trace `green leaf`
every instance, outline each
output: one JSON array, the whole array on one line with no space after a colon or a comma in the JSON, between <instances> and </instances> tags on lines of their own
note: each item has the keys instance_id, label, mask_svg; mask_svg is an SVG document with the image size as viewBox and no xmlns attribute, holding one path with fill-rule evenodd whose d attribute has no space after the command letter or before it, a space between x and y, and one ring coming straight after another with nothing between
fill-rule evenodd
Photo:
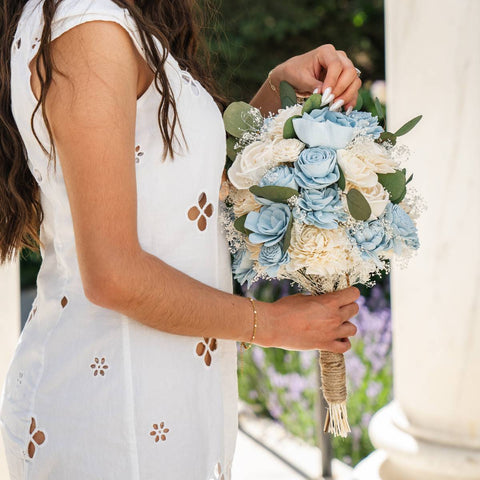
<instances>
[{"instance_id":1,"label":"green leaf","mask_svg":"<svg viewBox=\"0 0 480 480\"><path fill-rule=\"evenodd\" d=\"M293 119L296 118L301 118L301 115L295 115L293 116L288 118L285 123L284 125L283 132L283 137L284 139L297 138L295 130L293 124Z\"/></svg>"},{"instance_id":2,"label":"green leaf","mask_svg":"<svg viewBox=\"0 0 480 480\"><path fill-rule=\"evenodd\" d=\"M407 180L406 179L406 184L408 184L413 178L413 172Z\"/></svg>"},{"instance_id":3,"label":"green leaf","mask_svg":"<svg viewBox=\"0 0 480 480\"><path fill-rule=\"evenodd\" d=\"M382 132L379 138L380 142L380 143L385 142L389 142L393 145L395 145L397 140L397 138L396 134L389 132L385 132Z\"/></svg>"},{"instance_id":4,"label":"green leaf","mask_svg":"<svg viewBox=\"0 0 480 480\"><path fill-rule=\"evenodd\" d=\"M368 202L360 191L353 188L347 193L347 202L348 206L351 216L357 220L365 221L370 217L371 213L371 208Z\"/></svg>"},{"instance_id":5,"label":"green leaf","mask_svg":"<svg viewBox=\"0 0 480 480\"><path fill-rule=\"evenodd\" d=\"M259 197L264 198L276 203L286 203L289 198L295 195L298 195L298 191L289 187L275 186L265 186L261 187L257 185L255 185L249 188L250 192Z\"/></svg>"},{"instance_id":6,"label":"green leaf","mask_svg":"<svg viewBox=\"0 0 480 480\"><path fill-rule=\"evenodd\" d=\"M296 97L296 93L293 87L287 82L282 80L280 83L280 94L281 104L282 108L284 108L295 105L297 102Z\"/></svg>"},{"instance_id":7,"label":"green leaf","mask_svg":"<svg viewBox=\"0 0 480 480\"><path fill-rule=\"evenodd\" d=\"M288 223L283 242L283 250L285 253L288 249L290 245L291 239L291 234L293 223L293 215L290 215L289 223Z\"/></svg>"},{"instance_id":8,"label":"green leaf","mask_svg":"<svg viewBox=\"0 0 480 480\"><path fill-rule=\"evenodd\" d=\"M305 113L310 113L312 110L321 108L322 99L322 95L317 93L318 94L312 94L305 102L302 109L302 114Z\"/></svg>"},{"instance_id":9,"label":"green leaf","mask_svg":"<svg viewBox=\"0 0 480 480\"><path fill-rule=\"evenodd\" d=\"M375 107L377 114L379 120L383 120L385 116L384 110L382 105L378 97L375 97L374 101Z\"/></svg>"},{"instance_id":10,"label":"green leaf","mask_svg":"<svg viewBox=\"0 0 480 480\"><path fill-rule=\"evenodd\" d=\"M237 140L236 138L232 136L228 136L226 142L226 149L228 158L233 162L236 158L237 152L234 148L235 143L236 145Z\"/></svg>"},{"instance_id":11,"label":"green leaf","mask_svg":"<svg viewBox=\"0 0 480 480\"><path fill-rule=\"evenodd\" d=\"M339 170L340 176L338 182L338 187L342 190L344 190L346 185L346 182L343 170L341 168L339 164L337 163Z\"/></svg>"},{"instance_id":12,"label":"green leaf","mask_svg":"<svg viewBox=\"0 0 480 480\"><path fill-rule=\"evenodd\" d=\"M397 204L401 203L401 201L405 198L407 191L407 189L405 188L401 195L394 201L392 201L392 203Z\"/></svg>"},{"instance_id":13,"label":"green leaf","mask_svg":"<svg viewBox=\"0 0 480 480\"><path fill-rule=\"evenodd\" d=\"M397 136L402 136L411 131L419 122L422 118L424 116L420 115L419 115L406 123L395 132L396 137Z\"/></svg>"},{"instance_id":14,"label":"green leaf","mask_svg":"<svg viewBox=\"0 0 480 480\"><path fill-rule=\"evenodd\" d=\"M406 189L406 178L405 173L401 170L397 170L393 173L381 174L377 174L380 184L389 192L391 203L399 203L400 199L404 193Z\"/></svg>"},{"instance_id":15,"label":"green leaf","mask_svg":"<svg viewBox=\"0 0 480 480\"><path fill-rule=\"evenodd\" d=\"M223 118L226 131L231 135L238 138L242 136L245 131L257 131L261 126L261 121L258 120L262 118L260 111L246 102L240 101L231 103L226 109L223 115ZM257 111L258 115L253 114Z\"/></svg>"},{"instance_id":16,"label":"green leaf","mask_svg":"<svg viewBox=\"0 0 480 480\"><path fill-rule=\"evenodd\" d=\"M238 232L239 231L247 235L253 232L245 228L245 221L248 214L249 213L237 218L234 222L234 226Z\"/></svg>"}]
</instances>

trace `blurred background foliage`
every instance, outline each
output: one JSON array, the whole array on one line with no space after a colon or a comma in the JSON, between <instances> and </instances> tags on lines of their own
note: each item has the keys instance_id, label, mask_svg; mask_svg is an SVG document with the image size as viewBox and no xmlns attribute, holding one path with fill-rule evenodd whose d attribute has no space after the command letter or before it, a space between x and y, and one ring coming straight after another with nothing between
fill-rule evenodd
<instances>
[{"instance_id":1,"label":"blurred background foliage","mask_svg":"<svg viewBox=\"0 0 480 480\"><path fill-rule=\"evenodd\" d=\"M292 56L304 53L323 44L331 43L339 50L344 50L358 68L362 69L362 80L366 83L384 78L385 63L384 56L384 23L383 0L244 0L240 1L228 0L211 0L210 26L205 30L217 76L223 92L232 100L249 100L263 83L270 69Z\"/></svg>"}]
</instances>

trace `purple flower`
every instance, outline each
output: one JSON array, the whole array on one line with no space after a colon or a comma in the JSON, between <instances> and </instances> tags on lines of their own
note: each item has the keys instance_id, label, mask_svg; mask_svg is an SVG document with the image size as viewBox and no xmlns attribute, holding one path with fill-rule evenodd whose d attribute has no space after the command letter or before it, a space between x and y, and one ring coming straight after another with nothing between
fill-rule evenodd
<instances>
[{"instance_id":1,"label":"purple flower","mask_svg":"<svg viewBox=\"0 0 480 480\"><path fill-rule=\"evenodd\" d=\"M375 381L371 381L368 386L366 393L369 398L376 398L381 392L383 387L381 383Z\"/></svg>"}]
</instances>

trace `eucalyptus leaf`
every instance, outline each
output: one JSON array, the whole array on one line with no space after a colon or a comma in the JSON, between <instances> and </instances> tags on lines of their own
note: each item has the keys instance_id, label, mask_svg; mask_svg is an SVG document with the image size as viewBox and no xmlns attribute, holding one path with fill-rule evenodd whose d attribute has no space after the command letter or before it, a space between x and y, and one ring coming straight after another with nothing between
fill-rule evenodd
<instances>
[{"instance_id":1,"label":"eucalyptus leaf","mask_svg":"<svg viewBox=\"0 0 480 480\"><path fill-rule=\"evenodd\" d=\"M233 162L236 158L237 152L234 148L234 144L235 145L237 141L236 137L228 136L226 142L226 149L228 158Z\"/></svg>"},{"instance_id":2,"label":"eucalyptus leaf","mask_svg":"<svg viewBox=\"0 0 480 480\"><path fill-rule=\"evenodd\" d=\"M391 203L398 204L405 198L407 191L407 189L405 188L401 195L394 201Z\"/></svg>"},{"instance_id":3,"label":"eucalyptus leaf","mask_svg":"<svg viewBox=\"0 0 480 480\"><path fill-rule=\"evenodd\" d=\"M406 188L406 178L405 173L401 170L397 170L393 173L381 174L377 174L379 182L389 193L392 203L398 203L400 198L404 196L404 192Z\"/></svg>"},{"instance_id":4,"label":"eucalyptus leaf","mask_svg":"<svg viewBox=\"0 0 480 480\"><path fill-rule=\"evenodd\" d=\"M406 179L406 184L408 184L413 178L413 172L407 180Z\"/></svg>"},{"instance_id":5,"label":"eucalyptus leaf","mask_svg":"<svg viewBox=\"0 0 480 480\"><path fill-rule=\"evenodd\" d=\"M397 138L396 134L389 132L386 131L381 133L379 138L380 142L380 143L385 142L389 142L393 145L395 145L397 140Z\"/></svg>"},{"instance_id":6,"label":"eucalyptus leaf","mask_svg":"<svg viewBox=\"0 0 480 480\"><path fill-rule=\"evenodd\" d=\"M322 99L322 95L317 93L318 94L313 94L309 97L308 97L303 106L302 110L302 114L305 113L310 113L312 110L321 108Z\"/></svg>"},{"instance_id":7,"label":"eucalyptus leaf","mask_svg":"<svg viewBox=\"0 0 480 480\"><path fill-rule=\"evenodd\" d=\"M246 218L248 214L246 214L239 217L234 221L234 226L236 230L247 235L253 232L245 228L245 224Z\"/></svg>"},{"instance_id":8,"label":"eucalyptus leaf","mask_svg":"<svg viewBox=\"0 0 480 480\"><path fill-rule=\"evenodd\" d=\"M291 235L293 224L293 215L291 215L288 223L283 242L283 250L285 253L288 249L290 245L291 239Z\"/></svg>"},{"instance_id":9,"label":"eucalyptus leaf","mask_svg":"<svg viewBox=\"0 0 480 480\"><path fill-rule=\"evenodd\" d=\"M377 114L379 120L383 120L385 117L385 113L382 105L378 97L375 97L374 103Z\"/></svg>"},{"instance_id":10,"label":"eucalyptus leaf","mask_svg":"<svg viewBox=\"0 0 480 480\"><path fill-rule=\"evenodd\" d=\"M240 101L231 103L226 109L223 115L223 118L226 131L231 135L238 138L242 136L247 131L257 131L261 126L260 120L262 117L260 111L246 102Z\"/></svg>"},{"instance_id":11,"label":"eucalyptus leaf","mask_svg":"<svg viewBox=\"0 0 480 480\"><path fill-rule=\"evenodd\" d=\"M338 186L342 191L344 190L346 186L346 182L344 173L339 164L338 166L339 172L340 174L338 182Z\"/></svg>"},{"instance_id":12,"label":"eucalyptus leaf","mask_svg":"<svg viewBox=\"0 0 480 480\"><path fill-rule=\"evenodd\" d=\"M297 102L295 89L286 81L282 80L280 83L280 94L281 104L282 108L284 108L295 105Z\"/></svg>"},{"instance_id":13,"label":"eucalyptus leaf","mask_svg":"<svg viewBox=\"0 0 480 480\"><path fill-rule=\"evenodd\" d=\"M293 124L293 119L296 118L301 118L301 115L295 115L293 116L288 118L285 123L283 129L283 137L284 139L297 138L297 137Z\"/></svg>"},{"instance_id":14,"label":"eucalyptus leaf","mask_svg":"<svg viewBox=\"0 0 480 480\"><path fill-rule=\"evenodd\" d=\"M262 186L254 185L249 188L250 192L259 197L264 198L276 203L286 203L289 198L295 195L298 195L298 191L289 187L277 186Z\"/></svg>"},{"instance_id":15,"label":"eucalyptus leaf","mask_svg":"<svg viewBox=\"0 0 480 480\"><path fill-rule=\"evenodd\" d=\"M366 221L370 217L371 213L371 208L368 202L364 196L359 190L352 188L347 194L347 202L349 210L351 216L357 220Z\"/></svg>"},{"instance_id":16,"label":"eucalyptus leaf","mask_svg":"<svg viewBox=\"0 0 480 480\"><path fill-rule=\"evenodd\" d=\"M356 110L361 110L363 106L364 102L362 96L360 95L358 95L357 102L354 108Z\"/></svg>"},{"instance_id":17,"label":"eucalyptus leaf","mask_svg":"<svg viewBox=\"0 0 480 480\"><path fill-rule=\"evenodd\" d=\"M419 115L406 123L395 132L395 135L400 136L402 136L411 131L419 122L422 118L424 116L420 115Z\"/></svg>"}]
</instances>

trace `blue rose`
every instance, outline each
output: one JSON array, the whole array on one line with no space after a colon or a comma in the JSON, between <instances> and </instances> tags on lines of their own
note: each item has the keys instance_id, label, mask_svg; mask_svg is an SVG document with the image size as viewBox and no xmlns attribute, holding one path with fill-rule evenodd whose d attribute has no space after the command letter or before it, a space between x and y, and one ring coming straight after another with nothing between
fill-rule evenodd
<instances>
[{"instance_id":1,"label":"blue rose","mask_svg":"<svg viewBox=\"0 0 480 480\"><path fill-rule=\"evenodd\" d=\"M253 281L257 274L253 268L254 262L249 251L245 249L243 249L236 252L232 264L232 272L235 279L242 285L246 282L249 289Z\"/></svg>"},{"instance_id":2,"label":"blue rose","mask_svg":"<svg viewBox=\"0 0 480 480\"><path fill-rule=\"evenodd\" d=\"M271 278L275 278L278 272L280 265L288 263L291 260L287 251L284 252L279 242L275 244L271 246L263 245L259 255L258 262L260 265L268 267L266 271Z\"/></svg>"},{"instance_id":3,"label":"blue rose","mask_svg":"<svg viewBox=\"0 0 480 480\"><path fill-rule=\"evenodd\" d=\"M347 217L342 204L337 188L333 187L328 187L320 190L303 190L297 205L293 212L294 216L304 223L312 225L325 229L336 229L340 221L346 220Z\"/></svg>"},{"instance_id":4,"label":"blue rose","mask_svg":"<svg viewBox=\"0 0 480 480\"><path fill-rule=\"evenodd\" d=\"M333 148L317 147L304 149L300 154L298 159L294 164L294 172L296 181L299 186L303 188L324 188L338 181L340 175L336 159L336 152Z\"/></svg>"},{"instance_id":5,"label":"blue rose","mask_svg":"<svg viewBox=\"0 0 480 480\"><path fill-rule=\"evenodd\" d=\"M346 115L339 112L333 112L326 108L312 110L310 113L304 113L301 118L294 118L292 122L296 134L299 139L310 147L322 146L337 149L345 148L348 143L354 138L354 130Z\"/></svg>"},{"instance_id":6,"label":"blue rose","mask_svg":"<svg viewBox=\"0 0 480 480\"><path fill-rule=\"evenodd\" d=\"M281 165L273 168L266 172L266 173L259 182L259 186L277 186L288 187L297 190L299 188L296 182L293 168L285 165ZM270 205L275 202L270 200L263 198L255 196L256 201L261 204L266 205Z\"/></svg>"},{"instance_id":7,"label":"blue rose","mask_svg":"<svg viewBox=\"0 0 480 480\"><path fill-rule=\"evenodd\" d=\"M290 219L291 213L290 209L286 204L276 203L272 203L274 204L262 207L259 212L253 211L249 212L246 218L244 227L254 233L249 233L249 239L251 243L258 244L263 243L267 246L271 246L281 241L286 231Z\"/></svg>"},{"instance_id":8,"label":"blue rose","mask_svg":"<svg viewBox=\"0 0 480 480\"><path fill-rule=\"evenodd\" d=\"M379 268L383 268L383 264L377 255L392 248L392 243L385 230L384 226L380 220L377 219L372 221L362 223L354 230L351 229L347 231L350 237L359 248L363 259L369 260L373 260Z\"/></svg>"},{"instance_id":9,"label":"blue rose","mask_svg":"<svg viewBox=\"0 0 480 480\"><path fill-rule=\"evenodd\" d=\"M400 254L403 249L403 245L405 245L409 248L414 249L418 249L420 245L416 226L411 218L403 209L403 208L396 204L389 203L384 211L383 216L387 223L391 226L393 247L396 254Z\"/></svg>"},{"instance_id":10,"label":"blue rose","mask_svg":"<svg viewBox=\"0 0 480 480\"><path fill-rule=\"evenodd\" d=\"M359 130L358 134L363 135L372 135L376 140L384 130L381 126L378 125L378 118L374 116L369 112L358 111L354 110L349 116L345 116L348 120L350 125L354 128Z\"/></svg>"}]
</instances>

